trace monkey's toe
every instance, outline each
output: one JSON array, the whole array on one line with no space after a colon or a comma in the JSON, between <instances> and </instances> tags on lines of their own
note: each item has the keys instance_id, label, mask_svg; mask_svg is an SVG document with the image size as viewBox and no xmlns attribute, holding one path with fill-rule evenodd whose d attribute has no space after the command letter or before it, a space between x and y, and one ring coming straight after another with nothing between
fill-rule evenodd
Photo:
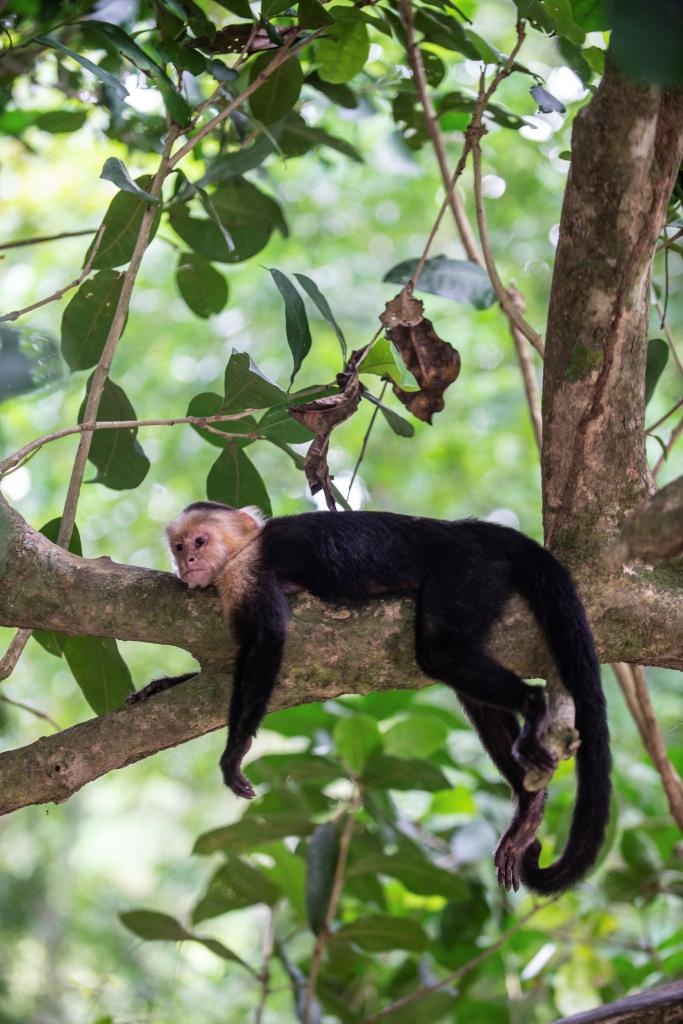
<instances>
[{"instance_id":1,"label":"monkey's toe","mask_svg":"<svg viewBox=\"0 0 683 1024\"><path fill-rule=\"evenodd\" d=\"M129 694L126 698L126 703L130 705L143 702L146 700L147 694L146 696L143 689L139 691L135 691Z\"/></svg>"},{"instance_id":2,"label":"monkey's toe","mask_svg":"<svg viewBox=\"0 0 683 1024\"><path fill-rule=\"evenodd\" d=\"M557 766L557 759L539 740L529 742L517 743L513 746L513 754L521 766L527 771L534 769L543 774L552 774Z\"/></svg>"},{"instance_id":3,"label":"monkey's toe","mask_svg":"<svg viewBox=\"0 0 683 1024\"><path fill-rule=\"evenodd\" d=\"M518 892L521 882L521 853L512 842L507 842L503 838L496 851L494 857L494 862L497 869L497 876L499 884L507 891L513 890Z\"/></svg>"}]
</instances>

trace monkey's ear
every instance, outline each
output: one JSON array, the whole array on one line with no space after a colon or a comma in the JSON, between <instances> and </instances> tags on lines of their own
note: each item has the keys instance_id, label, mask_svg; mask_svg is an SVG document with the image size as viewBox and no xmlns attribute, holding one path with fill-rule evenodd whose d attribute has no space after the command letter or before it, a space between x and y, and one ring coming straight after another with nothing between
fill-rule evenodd
<instances>
[{"instance_id":1,"label":"monkey's ear","mask_svg":"<svg viewBox=\"0 0 683 1024\"><path fill-rule=\"evenodd\" d=\"M265 523L265 517L261 509L256 506L247 506L238 510L239 516L248 518L250 521L250 525L256 524L260 529Z\"/></svg>"}]
</instances>

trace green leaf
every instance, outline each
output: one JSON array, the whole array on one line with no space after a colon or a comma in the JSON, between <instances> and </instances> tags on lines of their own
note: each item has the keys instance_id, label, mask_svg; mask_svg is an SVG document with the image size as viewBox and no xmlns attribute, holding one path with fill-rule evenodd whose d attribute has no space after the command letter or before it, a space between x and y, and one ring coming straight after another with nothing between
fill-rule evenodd
<instances>
[{"instance_id":1,"label":"green leaf","mask_svg":"<svg viewBox=\"0 0 683 1024\"><path fill-rule=\"evenodd\" d=\"M211 500L231 505L238 508L249 505L258 506L267 516L272 514L270 501L265 484L255 467L241 448L229 440L210 470L207 479L207 497Z\"/></svg>"},{"instance_id":2,"label":"green leaf","mask_svg":"<svg viewBox=\"0 0 683 1024\"><path fill-rule=\"evenodd\" d=\"M116 490L135 488L141 483L150 468L150 464L136 438L137 428L94 430L88 458L96 467L98 471L94 481ZM97 415L100 421L136 420L135 410L121 387L109 379L105 384ZM85 398L78 413L78 423L83 422L86 400ZM90 388L91 378L87 386L87 393Z\"/></svg>"},{"instance_id":3,"label":"green leaf","mask_svg":"<svg viewBox=\"0 0 683 1024\"><path fill-rule=\"evenodd\" d=\"M390 379L404 390L413 391L419 390L419 386L414 376L406 367L400 355L393 345L384 337L379 337L359 366L359 373L364 374L370 374Z\"/></svg>"},{"instance_id":4,"label":"green leaf","mask_svg":"<svg viewBox=\"0 0 683 1024\"><path fill-rule=\"evenodd\" d=\"M300 754L275 754L259 758L250 768L250 774L255 784L266 783L273 787L292 782L301 785L310 785L321 788L343 776L343 769L336 762L324 757L304 752ZM270 729L270 716L267 724Z\"/></svg>"},{"instance_id":5,"label":"green leaf","mask_svg":"<svg viewBox=\"0 0 683 1024\"><path fill-rule=\"evenodd\" d=\"M300 156L318 146L326 146L336 150L358 163L362 163L363 159L359 151L352 145L345 140L332 135L319 127L307 125L303 118L297 113L291 113L284 123L284 129L280 138L280 147L284 155L288 157L295 157Z\"/></svg>"},{"instance_id":6,"label":"green leaf","mask_svg":"<svg viewBox=\"0 0 683 1024\"><path fill-rule=\"evenodd\" d=\"M128 192L121 191L114 196L103 219L105 230L93 264L94 270L107 269L117 267L130 261L137 239L142 219L148 206L147 200L143 201ZM160 220L160 210L156 208L150 234L150 240L154 237ZM135 180L144 192L151 183L151 176L143 175ZM94 239L86 255L86 263L94 245Z\"/></svg>"},{"instance_id":7,"label":"green leaf","mask_svg":"<svg viewBox=\"0 0 683 1024\"><path fill-rule=\"evenodd\" d=\"M648 341L645 383L645 396L644 400L646 407L649 402L655 390L657 383L667 364L669 355L669 347L664 339L660 338L655 338Z\"/></svg>"},{"instance_id":8,"label":"green leaf","mask_svg":"<svg viewBox=\"0 0 683 1024\"><path fill-rule=\"evenodd\" d=\"M384 748L387 754L397 757L427 757L443 746L450 731L445 723L436 718L425 715L411 715L401 719L393 725L383 735Z\"/></svg>"},{"instance_id":9,"label":"green leaf","mask_svg":"<svg viewBox=\"0 0 683 1024\"><path fill-rule=\"evenodd\" d=\"M125 704L126 698L134 689L129 669L120 654L115 639L89 636L66 637L63 646L63 652L70 669L86 700L96 714L101 715Z\"/></svg>"},{"instance_id":10,"label":"green leaf","mask_svg":"<svg viewBox=\"0 0 683 1024\"><path fill-rule=\"evenodd\" d=\"M61 327L61 349L62 355L72 371L87 369L96 365L99 360L113 321L123 285L123 274L112 270L102 270L80 286L64 310Z\"/></svg>"},{"instance_id":11,"label":"green leaf","mask_svg":"<svg viewBox=\"0 0 683 1024\"><path fill-rule=\"evenodd\" d=\"M211 196L214 207L224 225L228 228L237 246L239 237L238 229L267 229L269 233L274 229L278 229L285 238L288 233L286 222L279 204L271 197L243 178L236 177L218 185Z\"/></svg>"},{"instance_id":12,"label":"green leaf","mask_svg":"<svg viewBox=\"0 0 683 1024\"><path fill-rule=\"evenodd\" d=\"M119 189L129 192L134 195L151 203L155 204L159 204L159 198L154 196L140 187L132 178L123 161L117 158L109 157L104 164L100 176L101 179L110 181L116 185Z\"/></svg>"},{"instance_id":13,"label":"green leaf","mask_svg":"<svg viewBox=\"0 0 683 1024\"><path fill-rule=\"evenodd\" d=\"M289 383L292 383L311 347L312 341L304 302L296 289L286 275L276 268L268 268L285 304L285 324L287 340L293 359L293 368Z\"/></svg>"},{"instance_id":14,"label":"green leaf","mask_svg":"<svg viewBox=\"0 0 683 1024\"><path fill-rule=\"evenodd\" d=\"M495 302L495 293L487 273L484 269L471 261L451 259L444 256L438 256L426 261L416 289L459 302L471 304L477 309L486 309ZM418 259L411 259L397 264L386 273L382 280L397 283L404 284L411 280L417 268Z\"/></svg>"},{"instance_id":15,"label":"green leaf","mask_svg":"<svg viewBox=\"0 0 683 1024\"><path fill-rule=\"evenodd\" d=\"M373 395L367 391L362 396L367 400L378 407L393 432L399 436L408 437L414 436L415 430L414 426L409 421L389 407L386 406Z\"/></svg>"},{"instance_id":16,"label":"green leaf","mask_svg":"<svg viewBox=\"0 0 683 1024\"><path fill-rule=\"evenodd\" d=\"M193 852L199 854L210 854L225 850L233 854L244 853L271 842L291 836L295 837L306 836L314 829L315 825L307 815L288 813L271 814L267 816L255 814L247 814L240 820L231 825L211 830L199 836L194 845Z\"/></svg>"},{"instance_id":17,"label":"green leaf","mask_svg":"<svg viewBox=\"0 0 683 1024\"><path fill-rule=\"evenodd\" d=\"M323 81L314 70L305 78L305 84L308 85L322 93L336 105L349 109L358 109L358 99L351 88L349 86L342 84L337 85Z\"/></svg>"},{"instance_id":18,"label":"green leaf","mask_svg":"<svg viewBox=\"0 0 683 1024\"><path fill-rule=\"evenodd\" d=\"M650 876L658 876L662 868L661 859L658 854L657 847L649 836L641 830L631 829L623 833L620 843L620 850L623 857L629 867L640 873L643 878Z\"/></svg>"},{"instance_id":19,"label":"green leaf","mask_svg":"<svg viewBox=\"0 0 683 1024\"><path fill-rule=\"evenodd\" d=\"M40 44L65 53L79 63L84 69L93 74L102 82L114 91L120 99L125 100L128 95L128 91L120 80L85 57L77 53L56 40L44 35L35 36L35 41Z\"/></svg>"},{"instance_id":20,"label":"green leaf","mask_svg":"<svg viewBox=\"0 0 683 1024\"><path fill-rule=\"evenodd\" d=\"M294 56L284 61L263 84L248 98L252 116L262 123L268 125L274 124L285 116L298 100L303 82L303 75L299 61ZM260 55L251 65L250 84L276 59L269 53Z\"/></svg>"},{"instance_id":21,"label":"green leaf","mask_svg":"<svg viewBox=\"0 0 683 1024\"><path fill-rule=\"evenodd\" d=\"M339 754L353 774L359 774L364 767L370 753L382 745L380 733L375 719L363 714L357 714L347 718L340 719L334 730L334 738L336 747Z\"/></svg>"},{"instance_id":22,"label":"green leaf","mask_svg":"<svg viewBox=\"0 0 683 1024\"><path fill-rule=\"evenodd\" d=\"M610 5L608 0L572 0L572 9L574 21L587 33L597 31L605 31L611 27L609 13Z\"/></svg>"},{"instance_id":23,"label":"green leaf","mask_svg":"<svg viewBox=\"0 0 683 1024\"><path fill-rule=\"evenodd\" d=\"M196 76L207 70L207 59L195 49L180 44L169 39L157 41L154 47L156 53L163 63L172 63L176 69L185 70Z\"/></svg>"},{"instance_id":24,"label":"green leaf","mask_svg":"<svg viewBox=\"0 0 683 1024\"><path fill-rule=\"evenodd\" d=\"M209 163L206 173L198 180L197 185L203 186L218 181L222 181L234 177L239 177L248 171L260 166L275 149L275 140L271 131L268 135L262 134L251 146L218 157Z\"/></svg>"},{"instance_id":25,"label":"green leaf","mask_svg":"<svg viewBox=\"0 0 683 1024\"><path fill-rule=\"evenodd\" d=\"M367 856L353 862L348 871L349 878L369 874L373 876L384 875L398 879L410 891L419 895L438 895L451 899L465 900L469 893L468 883L460 876L437 866L425 857L403 853L390 855L383 854Z\"/></svg>"},{"instance_id":26,"label":"green leaf","mask_svg":"<svg viewBox=\"0 0 683 1024\"><path fill-rule=\"evenodd\" d=\"M216 955L225 960L239 964L253 973L252 968L236 954L229 949L222 943L217 940L198 936L188 930L179 922L169 915L154 911L138 910L119 914L119 918L124 926L139 938L148 941L193 941L203 945Z\"/></svg>"},{"instance_id":27,"label":"green leaf","mask_svg":"<svg viewBox=\"0 0 683 1024\"><path fill-rule=\"evenodd\" d=\"M35 121L36 126L45 131L55 134L73 132L81 128L85 122L87 115L86 111L65 110L61 111L56 110L40 113L37 117Z\"/></svg>"},{"instance_id":28,"label":"green leaf","mask_svg":"<svg viewBox=\"0 0 683 1024\"><path fill-rule=\"evenodd\" d=\"M427 937L421 925L411 918L378 914L361 917L345 925L333 934L333 942L344 941L354 943L367 952L380 952L396 949L406 950L417 953L423 951L427 945Z\"/></svg>"},{"instance_id":29,"label":"green leaf","mask_svg":"<svg viewBox=\"0 0 683 1024\"><path fill-rule=\"evenodd\" d=\"M224 439L212 431L219 430L227 435L256 432L257 427L255 418L251 416L247 416L231 421L217 422L212 424L213 430L209 431L198 425L192 424L193 429L206 441L215 446L222 448L228 440L242 448L254 442L251 438L238 439L225 437ZM206 392L193 397L189 404L186 415L191 416L207 417L224 412L224 398L216 393Z\"/></svg>"},{"instance_id":30,"label":"green leaf","mask_svg":"<svg viewBox=\"0 0 683 1024\"><path fill-rule=\"evenodd\" d=\"M192 109L160 66L117 25L90 18L88 27L94 29L107 39L138 68L149 73L162 95L167 109L175 123L181 126L187 125L192 115Z\"/></svg>"},{"instance_id":31,"label":"green leaf","mask_svg":"<svg viewBox=\"0 0 683 1024\"><path fill-rule=\"evenodd\" d=\"M347 347L345 338L333 314L329 303L316 284L311 278L303 274L295 273L296 279L327 322L333 329L336 335L340 345L344 362L346 362L347 356Z\"/></svg>"},{"instance_id":32,"label":"green leaf","mask_svg":"<svg viewBox=\"0 0 683 1024\"><path fill-rule=\"evenodd\" d=\"M369 38L367 26L361 22L338 22L326 37L318 44L316 52L317 73L321 80L334 84L346 83L364 68L369 55Z\"/></svg>"},{"instance_id":33,"label":"green leaf","mask_svg":"<svg viewBox=\"0 0 683 1024\"><path fill-rule=\"evenodd\" d=\"M196 254L184 252L180 254L176 271L176 282L181 295L189 308L199 317L206 318L218 313L224 308L228 298L228 285L224 277L207 261Z\"/></svg>"},{"instance_id":34,"label":"green leaf","mask_svg":"<svg viewBox=\"0 0 683 1024\"><path fill-rule=\"evenodd\" d=\"M251 408L259 409L281 404L287 400L287 394L260 371L248 353L233 350L225 370L225 395L224 408L226 412L238 411Z\"/></svg>"},{"instance_id":35,"label":"green leaf","mask_svg":"<svg viewBox=\"0 0 683 1024\"><path fill-rule=\"evenodd\" d=\"M334 24L334 18L329 14L318 0L299 0L298 9L298 20L300 28L315 29Z\"/></svg>"},{"instance_id":36,"label":"green leaf","mask_svg":"<svg viewBox=\"0 0 683 1024\"><path fill-rule=\"evenodd\" d=\"M57 657L62 657L63 649L67 636L58 632L49 630L34 630L31 635L47 651ZM57 542L61 521L61 516L49 521L40 529L40 533L53 543ZM82 556L82 544L77 526L74 524L68 549L71 553Z\"/></svg>"},{"instance_id":37,"label":"green leaf","mask_svg":"<svg viewBox=\"0 0 683 1024\"><path fill-rule=\"evenodd\" d=\"M288 406L296 403L288 402L287 405L281 405L269 409L257 424L255 430L266 437L270 441L288 444L298 444L310 442L314 437L314 433L294 419L288 411Z\"/></svg>"},{"instance_id":38,"label":"green leaf","mask_svg":"<svg viewBox=\"0 0 683 1024\"><path fill-rule=\"evenodd\" d=\"M318 935L324 926L330 899L339 854L340 842L339 832L335 823L329 822L316 828L309 840L307 854L306 901L309 924L314 934Z\"/></svg>"},{"instance_id":39,"label":"green leaf","mask_svg":"<svg viewBox=\"0 0 683 1024\"><path fill-rule=\"evenodd\" d=\"M413 790L411 789L425 790L433 792L451 787L448 780L439 767L428 761L411 758L402 758L375 754L368 760L363 773L363 780L366 786L382 789Z\"/></svg>"},{"instance_id":40,"label":"green leaf","mask_svg":"<svg viewBox=\"0 0 683 1024\"><path fill-rule=\"evenodd\" d=\"M258 904L273 905L282 895L281 890L263 871L234 856L228 856L227 862L218 869L211 879L205 894L195 907L192 916L193 923L212 918L230 911Z\"/></svg>"}]
</instances>

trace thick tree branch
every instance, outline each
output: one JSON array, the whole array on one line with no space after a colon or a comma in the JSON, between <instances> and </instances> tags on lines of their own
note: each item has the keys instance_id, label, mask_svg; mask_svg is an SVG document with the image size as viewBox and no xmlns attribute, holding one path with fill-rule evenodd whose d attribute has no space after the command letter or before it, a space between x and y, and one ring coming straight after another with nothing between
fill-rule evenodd
<instances>
[{"instance_id":1,"label":"thick tree branch","mask_svg":"<svg viewBox=\"0 0 683 1024\"><path fill-rule=\"evenodd\" d=\"M553 1024L679 1024L681 1017L681 1008L683 1004L683 981L678 981L673 983L629 996L625 998L579 1014L557 1020Z\"/></svg>"},{"instance_id":2,"label":"thick tree branch","mask_svg":"<svg viewBox=\"0 0 683 1024\"><path fill-rule=\"evenodd\" d=\"M658 87L622 78L608 58L605 74L592 100L578 115L573 129L571 165L563 206L549 311L543 403L543 454L545 531L548 544L574 563L585 559L617 532L628 513L649 492L643 429L643 404L651 262L683 151L683 93L663 93Z\"/></svg>"},{"instance_id":3,"label":"thick tree branch","mask_svg":"<svg viewBox=\"0 0 683 1024\"><path fill-rule=\"evenodd\" d=\"M628 521L619 535L607 550L606 557L611 568L616 568L636 558L652 566L683 555L683 476L667 485L640 505Z\"/></svg>"},{"instance_id":4,"label":"thick tree branch","mask_svg":"<svg viewBox=\"0 0 683 1024\"><path fill-rule=\"evenodd\" d=\"M106 558L87 560L62 550L34 531L0 497L0 624L51 629L67 633L106 636L179 646L193 653L203 665L203 675L144 704L121 709L0 756L3 787L0 796L0 814L30 804L64 799L100 775L225 725L232 647L221 616L218 598L212 591L190 592L172 575L117 564ZM292 616L281 682L275 692L272 708L328 699L343 693L430 685L414 663L413 602L408 599L383 599L352 607L326 605L307 595L292 601ZM593 569L580 586L604 661L625 660L683 668L683 600L671 581L656 587L653 574L601 576ZM538 629L521 601L513 601L489 642L494 655L525 678L547 677L551 663Z\"/></svg>"}]
</instances>

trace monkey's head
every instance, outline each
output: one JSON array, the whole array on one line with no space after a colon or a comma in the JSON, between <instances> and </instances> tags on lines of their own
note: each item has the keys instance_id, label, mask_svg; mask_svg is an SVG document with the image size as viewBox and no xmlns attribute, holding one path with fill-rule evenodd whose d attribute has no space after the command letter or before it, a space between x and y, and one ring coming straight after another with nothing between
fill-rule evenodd
<instances>
[{"instance_id":1,"label":"monkey's head","mask_svg":"<svg viewBox=\"0 0 683 1024\"><path fill-rule=\"evenodd\" d=\"M259 534L264 524L263 517L258 509L251 507L237 509L218 503L207 501L190 504L166 529L167 540L180 577L190 588L205 587L215 582L231 560Z\"/></svg>"}]
</instances>

